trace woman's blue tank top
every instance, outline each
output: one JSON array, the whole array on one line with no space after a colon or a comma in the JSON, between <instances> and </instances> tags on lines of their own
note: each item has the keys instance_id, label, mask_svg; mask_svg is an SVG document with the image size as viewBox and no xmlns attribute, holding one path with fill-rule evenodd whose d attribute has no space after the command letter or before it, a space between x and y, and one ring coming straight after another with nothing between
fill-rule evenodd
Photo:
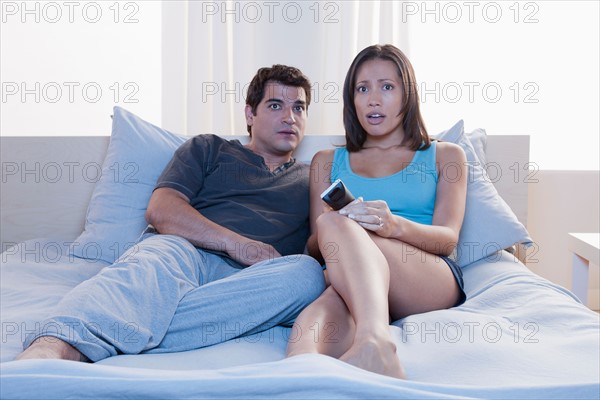
<instances>
[{"instance_id":1,"label":"woman's blue tank top","mask_svg":"<svg viewBox=\"0 0 600 400\"><path fill-rule=\"evenodd\" d=\"M416 151L412 161L397 173L379 178L370 178L357 175L351 169L349 158L349 153L345 147L336 149L334 153L331 175L331 182L338 178L342 180L355 197L362 196L365 201L374 200L385 200L393 214L398 215L418 223L431 225L436 197L436 192L438 177L436 166L436 142L432 141L430 147L425 150Z\"/></svg>"}]
</instances>

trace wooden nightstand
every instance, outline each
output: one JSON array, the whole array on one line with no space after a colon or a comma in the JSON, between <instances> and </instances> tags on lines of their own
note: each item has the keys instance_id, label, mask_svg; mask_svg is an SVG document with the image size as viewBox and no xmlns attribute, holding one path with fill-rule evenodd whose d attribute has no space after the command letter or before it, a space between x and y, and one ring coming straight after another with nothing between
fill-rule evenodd
<instances>
[{"instance_id":1,"label":"wooden nightstand","mask_svg":"<svg viewBox=\"0 0 600 400\"><path fill-rule=\"evenodd\" d=\"M598 308L597 299L592 299L588 298L588 294L591 265L597 268L600 263L600 233L568 233L568 248L572 255L572 291L583 303L592 308Z\"/></svg>"}]
</instances>

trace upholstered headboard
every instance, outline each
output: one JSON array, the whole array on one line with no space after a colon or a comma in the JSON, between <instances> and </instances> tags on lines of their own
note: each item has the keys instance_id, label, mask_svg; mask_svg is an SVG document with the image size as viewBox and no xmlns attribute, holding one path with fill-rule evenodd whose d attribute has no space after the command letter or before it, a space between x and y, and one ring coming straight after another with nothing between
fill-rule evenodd
<instances>
[{"instance_id":1,"label":"upholstered headboard","mask_svg":"<svg viewBox=\"0 0 600 400\"><path fill-rule=\"evenodd\" d=\"M99 176L109 141L109 136L95 137L0 137L2 175L0 196L1 208L0 234L3 252L8 246L24 240L40 237L52 238L58 240L73 240L83 231L87 206ZM487 170L492 181L500 194L525 226L527 221L527 181L533 178L529 167L529 137L525 135L499 135L487 137ZM307 135L295 154L299 160L309 161L317 150L343 143L343 135ZM233 136L245 140L247 136Z\"/></svg>"}]
</instances>

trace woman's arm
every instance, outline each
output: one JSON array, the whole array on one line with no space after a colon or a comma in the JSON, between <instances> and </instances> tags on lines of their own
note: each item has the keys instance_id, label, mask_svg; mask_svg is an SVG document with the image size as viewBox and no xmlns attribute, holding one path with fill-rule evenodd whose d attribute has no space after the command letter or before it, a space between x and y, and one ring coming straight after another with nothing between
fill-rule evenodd
<instances>
[{"instance_id":1,"label":"woman's arm","mask_svg":"<svg viewBox=\"0 0 600 400\"><path fill-rule=\"evenodd\" d=\"M440 141L437 145L437 161L439 177L436 192L436 201L431 225L417 223L391 213L385 201L369 201L358 203L344 209L341 213L354 214L354 219L366 229L370 230L383 237L397 239L430 253L440 255L450 255L457 244L465 210L467 183L467 170L466 157L463 150L457 145ZM380 217L382 225L378 223Z\"/></svg>"},{"instance_id":2,"label":"woman's arm","mask_svg":"<svg viewBox=\"0 0 600 400\"><path fill-rule=\"evenodd\" d=\"M316 220L322 213L332 210L320 199L320 194L331 184L330 177L334 150L324 150L316 153L311 162L310 177L310 224L311 234L307 242L307 249L309 254L322 264L324 260L318 244L318 233L316 230Z\"/></svg>"},{"instance_id":3,"label":"woman's arm","mask_svg":"<svg viewBox=\"0 0 600 400\"><path fill-rule=\"evenodd\" d=\"M403 241L431 253L441 255L450 255L457 245L465 211L468 173L465 153L458 145L451 143L437 142L437 150L438 180L432 225L425 225L412 222L405 219L398 224L396 236Z\"/></svg>"}]
</instances>

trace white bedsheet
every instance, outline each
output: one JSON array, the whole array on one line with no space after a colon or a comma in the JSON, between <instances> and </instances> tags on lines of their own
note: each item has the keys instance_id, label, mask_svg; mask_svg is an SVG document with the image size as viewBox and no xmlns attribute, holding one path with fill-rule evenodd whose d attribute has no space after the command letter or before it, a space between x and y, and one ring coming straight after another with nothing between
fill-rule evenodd
<instances>
[{"instance_id":1,"label":"white bedsheet","mask_svg":"<svg viewBox=\"0 0 600 400\"><path fill-rule=\"evenodd\" d=\"M249 337L234 339L219 345L187 352L167 354L121 355L92 364L53 360L12 361L21 350L21 342L28 329L50 312L52 307L71 287L92 276L104 265L70 257L67 250L49 241L31 242L22 249L46 248L45 253L8 251L2 254L0 311L2 323L2 343L0 355L0 398L97 398L102 397L187 398L282 398L559 398L600 399L600 317L579 303L570 292L534 274L507 253L469 265L463 270L468 300L461 307L411 316L390 326L398 346L398 355L407 372L407 381L381 376L361 370L326 356L306 355L285 359L284 355L289 329L278 327Z\"/></svg>"}]
</instances>

